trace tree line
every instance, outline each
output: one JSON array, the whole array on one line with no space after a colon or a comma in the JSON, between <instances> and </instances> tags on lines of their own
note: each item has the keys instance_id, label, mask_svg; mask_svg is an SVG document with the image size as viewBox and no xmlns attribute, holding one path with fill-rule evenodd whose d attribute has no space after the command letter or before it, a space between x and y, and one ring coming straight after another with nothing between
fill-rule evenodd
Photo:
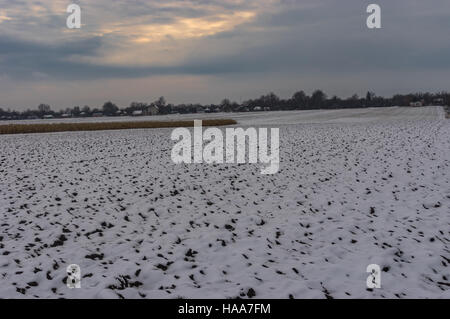
<instances>
[{"instance_id":1,"label":"tree line","mask_svg":"<svg viewBox=\"0 0 450 319\"><path fill-rule=\"evenodd\" d=\"M263 111L302 110L327 109L405 106L418 102L422 105L450 105L450 92L397 94L387 98L377 95L370 91L363 97L356 95L346 98L341 98L335 95L330 97L321 90L316 90L309 96L303 91L297 91L291 98L283 99L272 93L260 96L259 98L246 100L241 103L225 99L219 104L168 104L163 96L151 103L141 102L133 102L127 107L120 107L110 101L106 102L101 107L77 106L58 111L52 110L48 104L39 104L36 109L30 109L21 112L0 108L0 119L27 119L51 117L80 117L103 116L129 116L137 113L145 115L145 111L152 107L156 109L158 114L163 114L181 113L179 114L206 112L240 112Z\"/></svg>"}]
</instances>

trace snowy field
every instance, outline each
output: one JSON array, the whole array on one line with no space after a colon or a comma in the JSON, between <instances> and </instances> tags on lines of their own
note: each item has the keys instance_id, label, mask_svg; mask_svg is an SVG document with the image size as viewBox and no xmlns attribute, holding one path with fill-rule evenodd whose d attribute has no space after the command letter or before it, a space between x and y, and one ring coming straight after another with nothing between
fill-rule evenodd
<instances>
[{"instance_id":1,"label":"snowy field","mask_svg":"<svg viewBox=\"0 0 450 319\"><path fill-rule=\"evenodd\" d=\"M450 298L450 120L445 120L441 107L421 108L383 108L348 110L189 115L188 118L234 117L241 126L280 126L280 172L274 175L261 175L259 165L174 165L171 161L170 129L153 129L0 136L0 298L89 298L236 298ZM68 289L64 284L68 264L80 264L82 275L81 289ZM373 263L381 265L381 289L366 290L366 266Z\"/></svg>"},{"instance_id":2,"label":"snowy field","mask_svg":"<svg viewBox=\"0 0 450 319\"><path fill-rule=\"evenodd\" d=\"M132 117L128 116L114 117L99 117L77 118L53 119L20 120L4 121L0 121L0 125L7 124L31 124L54 123L77 123L110 122L155 121L172 121L202 119L200 120L215 119L232 118L239 122L240 126L247 125L274 125L299 124L303 123L308 124L319 123L372 121L389 119L392 120L417 119L419 115L422 118L426 117L435 118L437 112L421 112L413 108L405 108L395 107L393 108L369 108L357 109L323 110L291 111L259 112L233 113L209 113L187 114L177 114L153 116L146 116Z\"/></svg>"}]
</instances>

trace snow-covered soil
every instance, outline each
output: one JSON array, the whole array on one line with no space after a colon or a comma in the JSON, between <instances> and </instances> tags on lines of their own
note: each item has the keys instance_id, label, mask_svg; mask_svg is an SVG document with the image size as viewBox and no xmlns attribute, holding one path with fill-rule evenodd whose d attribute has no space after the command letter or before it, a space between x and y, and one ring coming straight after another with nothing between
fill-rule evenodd
<instances>
[{"instance_id":1,"label":"snow-covered soil","mask_svg":"<svg viewBox=\"0 0 450 319\"><path fill-rule=\"evenodd\" d=\"M0 136L0 297L87 298L123 297L128 298L218 298L222 297L287 298L418 298L427 297L450 298L450 120L446 120L440 107L428 107L236 114L239 125L270 125L280 127L280 172L274 175L261 175L259 165L210 165L204 164L176 165L171 162L170 129L155 129ZM382 268L381 289L367 290L366 285L366 266L375 263ZM68 289L64 284L68 264L79 264L82 274L81 289Z\"/></svg>"}]
</instances>

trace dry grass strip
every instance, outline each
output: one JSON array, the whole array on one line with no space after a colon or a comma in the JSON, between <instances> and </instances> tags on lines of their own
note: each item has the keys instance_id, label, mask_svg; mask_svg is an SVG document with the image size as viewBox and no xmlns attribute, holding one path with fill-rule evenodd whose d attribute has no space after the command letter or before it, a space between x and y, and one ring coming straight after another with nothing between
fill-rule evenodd
<instances>
[{"instance_id":1,"label":"dry grass strip","mask_svg":"<svg viewBox=\"0 0 450 319\"><path fill-rule=\"evenodd\" d=\"M106 122L84 123L55 123L51 124L47 123L43 124L16 124L0 125L0 134L16 134L41 133L75 131L87 131L110 130L135 129L156 128L190 127L194 126L194 120L188 120L186 121L146 121L124 122ZM211 119L211 120L202 120L202 126L221 126L238 124L235 120L229 119Z\"/></svg>"}]
</instances>

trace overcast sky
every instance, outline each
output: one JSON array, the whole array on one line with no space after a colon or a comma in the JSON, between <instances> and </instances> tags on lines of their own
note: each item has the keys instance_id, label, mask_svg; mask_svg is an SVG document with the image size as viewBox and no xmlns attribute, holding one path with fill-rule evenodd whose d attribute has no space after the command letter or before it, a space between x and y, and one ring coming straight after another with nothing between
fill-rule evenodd
<instances>
[{"instance_id":1,"label":"overcast sky","mask_svg":"<svg viewBox=\"0 0 450 319\"><path fill-rule=\"evenodd\" d=\"M81 105L100 106L109 99L122 107L133 101L151 102L163 94L170 103L217 103L226 96L239 102L272 91L283 97L290 97L294 92L302 89L309 93L318 87L330 95L349 96L355 93L362 95L369 89L382 96L413 91L431 91L450 90L450 0L371 0L169 0L111 0L73 1L82 7L82 29L70 30L66 28L67 8L71 1L55 0L30 1L26 0L0 0L0 107L21 110L35 107L40 103L48 103L55 109ZM382 29L372 31L366 27L366 8L369 3L378 3L382 9Z\"/></svg>"}]
</instances>

